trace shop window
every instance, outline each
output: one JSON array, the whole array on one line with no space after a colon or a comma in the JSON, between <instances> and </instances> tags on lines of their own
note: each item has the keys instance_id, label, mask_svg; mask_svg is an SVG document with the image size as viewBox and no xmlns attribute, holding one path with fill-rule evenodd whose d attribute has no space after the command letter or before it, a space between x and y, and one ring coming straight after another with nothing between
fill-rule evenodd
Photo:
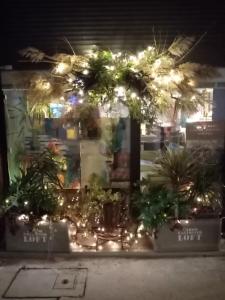
<instances>
[{"instance_id":1,"label":"shop window","mask_svg":"<svg viewBox=\"0 0 225 300\"><path fill-rule=\"evenodd\" d=\"M105 186L118 187L128 187L130 180L130 121L127 109L119 104L109 110L106 106L99 109L78 104L79 108L79 114L70 116L70 108L68 104L64 105L56 102L52 102L48 105L44 107L40 107L35 110L29 110L29 104L26 100L26 90L9 89L4 91L6 98L5 103L5 107L7 119L7 135L9 172L11 180L18 176L21 169L25 169L34 156L39 154L46 148L50 149L61 166L61 170L59 177L64 188L71 189L75 189L87 186L93 172L103 179ZM67 104L72 99L70 94Z\"/></svg>"}]
</instances>

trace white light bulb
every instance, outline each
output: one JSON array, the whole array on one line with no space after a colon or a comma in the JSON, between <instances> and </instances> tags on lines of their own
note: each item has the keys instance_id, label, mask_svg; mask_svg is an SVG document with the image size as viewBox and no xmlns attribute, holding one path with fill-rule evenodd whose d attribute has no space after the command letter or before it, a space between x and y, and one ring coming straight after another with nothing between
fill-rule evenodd
<instances>
[{"instance_id":1,"label":"white light bulb","mask_svg":"<svg viewBox=\"0 0 225 300\"><path fill-rule=\"evenodd\" d=\"M146 52L142 51L138 53L138 59L142 59L144 57L145 53Z\"/></svg>"},{"instance_id":2,"label":"white light bulb","mask_svg":"<svg viewBox=\"0 0 225 300\"><path fill-rule=\"evenodd\" d=\"M59 74L63 74L68 67L69 66L65 63L61 62L56 66L54 72L55 70L55 73Z\"/></svg>"},{"instance_id":3,"label":"white light bulb","mask_svg":"<svg viewBox=\"0 0 225 300\"><path fill-rule=\"evenodd\" d=\"M134 92L131 93L131 98L136 98L137 96L138 95Z\"/></svg>"},{"instance_id":4,"label":"white light bulb","mask_svg":"<svg viewBox=\"0 0 225 300\"><path fill-rule=\"evenodd\" d=\"M148 48L148 52L149 51L153 50L155 48L152 46L148 46L147 50Z\"/></svg>"}]
</instances>

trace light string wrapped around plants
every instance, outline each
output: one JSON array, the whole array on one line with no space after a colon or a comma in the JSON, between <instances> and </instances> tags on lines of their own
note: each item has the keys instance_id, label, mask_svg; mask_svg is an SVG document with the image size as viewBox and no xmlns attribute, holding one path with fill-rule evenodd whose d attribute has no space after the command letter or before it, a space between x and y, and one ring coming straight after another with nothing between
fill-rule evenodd
<instances>
[{"instance_id":1,"label":"light string wrapped around plants","mask_svg":"<svg viewBox=\"0 0 225 300\"><path fill-rule=\"evenodd\" d=\"M50 56L34 48L26 48L21 51L22 55L33 62L44 62L49 63L53 66L51 72L45 73L43 78L39 77L31 80L30 87L28 91L28 99L35 99L39 102L51 101L56 98L62 102L71 93L75 98L74 104L70 104L69 112L70 111L75 113L77 103L87 103L92 105L101 106L108 105L110 110L116 103L120 102L127 106L131 117L141 122L146 122L152 124L156 119L158 113L164 112L173 106L175 118L178 110L184 110L187 112L192 112L198 110L198 104L202 104L201 94L197 92L195 88L196 84L199 79L214 75L212 68L194 63L182 62L187 53L189 52L195 41L193 37L179 37L166 49L161 50L151 46L147 48L135 55L125 52L120 52L114 53L108 50L94 50L88 51L86 55L66 54L58 54Z\"/></svg>"}]
</instances>

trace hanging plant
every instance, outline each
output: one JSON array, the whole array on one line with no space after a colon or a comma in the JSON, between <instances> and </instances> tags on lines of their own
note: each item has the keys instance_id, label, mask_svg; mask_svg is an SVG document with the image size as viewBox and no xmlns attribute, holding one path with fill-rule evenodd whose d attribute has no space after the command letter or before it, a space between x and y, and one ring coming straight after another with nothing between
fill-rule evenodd
<instances>
[{"instance_id":1,"label":"hanging plant","mask_svg":"<svg viewBox=\"0 0 225 300\"><path fill-rule=\"evenodd\" d=\"M136 55L131 55L126 52L122 52L114 53L108 50L99 50L89 51L86 55L66 54L58 54L50 56L34 48L27 48L21 51L22 55L33 62L46 62L52 64L52 70L42 78L32 78L28 95L33 100L38 96L39 101L51 101L52 98L62 100L64 94L66 102L66 94L73 94L76 100L69 105L71 110L79 103L84 103L99 106L103 106L107 103L109 111L116 103L120 102L127 106L129 110L130 116L141 122L146 122L152 124L155 120L158 113L164 112L173 106L175 116L178 110L182 110L186 112L192 112L197 110L199 104L202 104L201 94L196 91L195 87L198 80L215 74L212 68L194 63L182 62L194 45L195 39L191 37L179 37L169 46L167 50L160 50L155 47L150 46Z\"/></svg>"}]
</instances>

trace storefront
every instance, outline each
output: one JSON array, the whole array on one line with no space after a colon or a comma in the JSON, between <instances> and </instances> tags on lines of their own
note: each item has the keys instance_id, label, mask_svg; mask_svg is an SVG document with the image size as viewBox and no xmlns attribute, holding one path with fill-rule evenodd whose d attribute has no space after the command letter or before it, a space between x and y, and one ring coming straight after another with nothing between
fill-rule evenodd
<instances>
[{"instance_id":1,"label":"storefront","mask_svg":"<svg viewBox=\"0 0 225 300\"><path fill-rule=\"evenodd\" d=\"M197 95L205 103L196 108L196 113L185 113L172 107L165 113L159 112L153 126L146 120L138 120L131 117L129 109L122 101L102 102L98 106L86 105L82 90L68 92L62 96L60 91L55 97L51 95L51 100L45 101L40 105L37 92L33 98L27 88L27 79L33 76L34 71L3 71L2 76L2 85L5 97L6 134L7 138L7 159L10 182L15 182L23 170L28 170L34 159L39 158L38 167L44 152L48 149L51 153L53 160L58 166L57 180L60 186L57 197L58 205L61 211L54 216L59 224L49 221L47 213L39 215L38 229L30 233L24 226L20 234L21 242L7 230L8 250L37 251L116 251L120 250L133 251L148 251L154 247L149 236L152 232L146 229L149 225L143 217L146 206L138 217L132 203L134 186L140 178L156 184L162 181L162 174L156 172L159 162L165 150L175 153L186 150L192 153L193 148L200 148L211 155L216 165L223 159L224 151L225 112L225 106L223 102L225 93L223 77L215 78L200 84L196 87ZM181 239L180 229L177 239L194 242L202 231L207 230L204 226L193 232L193 227L185 229ZM179 187L175 184L169 191L174 193L187 191L194 186L193 180L185 179ZM201 190L202 195L195 193L196 202L203 202L212 191ZM219 235L218 217L210 238L216 243ZM114 87L117 99L123 99L124 87ZM167 219L167 207L157 216L159 223ZM24 211L28 211L27 207L30 207L31 200L22 198ZM189 217L175 215L176 221L185 221L187 225ZM52 188L51 183L44 181L43 193L45 197L45 191ZM172 72L171 76L176 84L183 80ZM19 222L26 221L27 215L23 213L18 216ZM48 239L55 235L56 244L49 246ZM159 84L167 85L170 79L164 76ZM49 83L45 81L41 83L43 90L49 90ZM192 217L200 208L195 205L191 208ZM34 73L38 79L45 75L46 71ZM129 99L133 100L137 95L132 91ZM37 210L40 214L40 209L35 206L29 217ZM214 210L206 213L219 214L216 206ZM207 248L213 250L217 249L217 245ZM167 201L171 195L165 191ZM64 237L56 237L58 231ZM17 201L10 198L5 201ZM33 198L37 197L34 189ZM154 84L152 89L158 89Z\"/></svg>"}]
</instances>

